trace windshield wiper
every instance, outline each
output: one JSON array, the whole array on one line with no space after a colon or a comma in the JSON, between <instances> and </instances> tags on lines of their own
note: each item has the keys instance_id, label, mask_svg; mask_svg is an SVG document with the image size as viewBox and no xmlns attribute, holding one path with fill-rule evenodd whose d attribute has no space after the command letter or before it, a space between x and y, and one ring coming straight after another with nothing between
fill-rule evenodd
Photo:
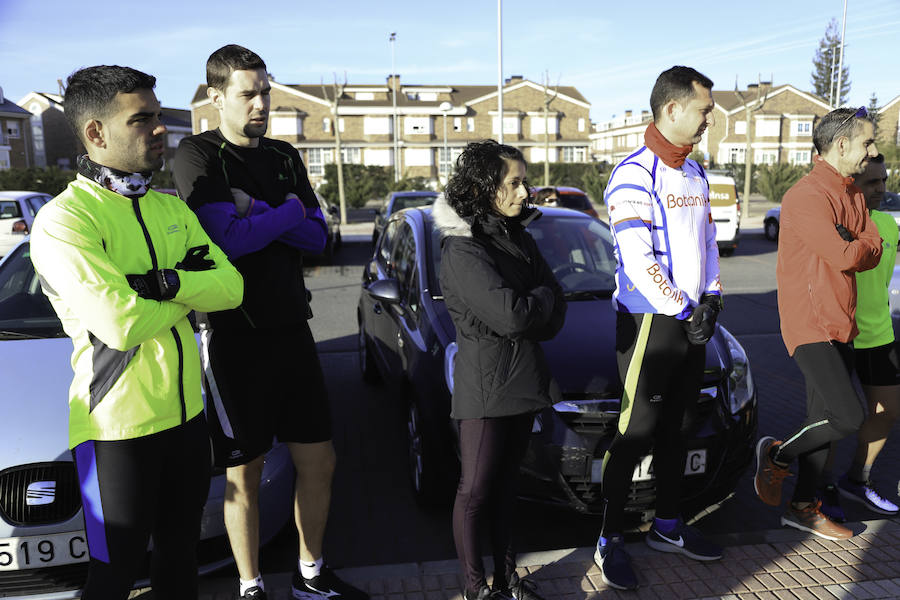
<instances>
[{"instance_id":1,"label":"windshield wiper","mask_svg":"<svg viewBox=\"0 0 900 600\"><path fill-rule=\"evenodd\" d=\"M23 339L41 339L45 336L39 336L27 333L20 332L14 331L10 331L0 330L0 338Z\"/></svg>"},{"instance_id":2,"label":"windshield wiper","mask_svg":"<svg viewBox=\"0 0 900 600\"><path fill-rule=\"evenodd\" d=\"M608 299L612 297L613 290L579 290L575 291L564 292L564 298L567 300L585 300L604 299Z\"/></svg>"}]
</instances>

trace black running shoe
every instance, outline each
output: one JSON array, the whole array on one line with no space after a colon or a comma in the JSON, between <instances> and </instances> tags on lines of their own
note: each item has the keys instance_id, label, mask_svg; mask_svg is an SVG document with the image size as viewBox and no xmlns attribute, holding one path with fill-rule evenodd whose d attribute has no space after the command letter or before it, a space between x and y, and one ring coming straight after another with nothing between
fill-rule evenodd
<instances>
[{"instance_id":1,"label":"black running shoe","mask_svg":"<svg viewBox=\"0 0 900 600\"><path fill-rule=\"evenodd\" d=\"M267 600L267 595L265 591L258 586L254 586L249 588L245 591L241 597L241 599L263 600Z\"/></svg>"},{"instance_id":2,"label":"black running shoe","mask_svg":"<svg viewBox=\"0 0 900 600\"><path fill-rule=\"evenodd\" d=\"M638 582L634 571L631 566L630 557L625 549L624 539L618 534L608 539L606 544L601 546L599 539L594 556L594 561L601 570L602 578L605 583L611 587L623 590L632 590L638 588Z\"/></svg>"},{"instance_id":3,"label":"black running shoe","mask_svg":"<svg viewBox=\"0 0 900 600\"><path fill-rule=\"evenodd\" d=\"M304 579L297 569L292 578L292 598L299 600L320 600L324 598L339 600L368 600L370 596L361 590L339 579L329 567L323 566L318 576L311 579Z\"/></svg>"},{"instance_id":4,"label":"black running shoe","mask_svg":"<svg viewBox=\"0 0 900 600\"><path fill-rule=\"evenodd\" d=\"M510 580L508 594L515 600L545 600L542 596L537 593L537 584L533 581L519 577L517 573L514 572Z\"/></svg>"},{"instance_id":5,"label":"black running shoe","mask_svg":"<svg viewBox=\"0 0 900 600\"><path fill-rule=\"evenodd\" d=\"M699 531L692 527L687 525L679 518L675 529L665 534L659 531L654 523L645 539L647 545L658 551L683 554L696 560L705 561L717 560L722 558L722 548L715 544L705 539Z\"/></svg>"},{"instance_id":6,"label":"black running shoe","mask_svg":"<svg viewBox=\"0 0 900 600\"><path fill-rule=\"evenodd\" d=\"M511 597L508 591L492 590L486 586L484 586L479 589L477 593L472 594L467 590L463 593L464 600L511 600Z\"/></svg>"}]
</instances>

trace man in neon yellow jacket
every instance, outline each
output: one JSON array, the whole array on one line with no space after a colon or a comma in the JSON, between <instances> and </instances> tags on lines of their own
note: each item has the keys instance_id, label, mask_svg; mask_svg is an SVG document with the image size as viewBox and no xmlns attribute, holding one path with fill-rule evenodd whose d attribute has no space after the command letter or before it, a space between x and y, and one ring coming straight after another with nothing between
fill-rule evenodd
<instances>
[{"instance_id":1,"label":"man in neon yellow jacket","mask_svg":"<svg viewBox=\"0 0 900 600\"><path fill-rule=\"evenodd\" d=\"M210 241L191 210L177 198L148 189L152 172L162 167L165 128L160 122L160 105L153 91L156 78L126 67L104 66L81 69L70 76L65 96L66 116L89 152L78 159L78 178L42 210L34 224L31 242L32 259L44 290L73 341L72 365L75 374L69 394L70 443L81 488L90 563L82 598L127 598L152 537L151 582L157 597L183 599L197 597L196 549L203 506L208 493L210 470L209 444L201 397L200 360L188 312L230 309L241 303L244 281L219 248Z\"/></svg>"}]
</instances>

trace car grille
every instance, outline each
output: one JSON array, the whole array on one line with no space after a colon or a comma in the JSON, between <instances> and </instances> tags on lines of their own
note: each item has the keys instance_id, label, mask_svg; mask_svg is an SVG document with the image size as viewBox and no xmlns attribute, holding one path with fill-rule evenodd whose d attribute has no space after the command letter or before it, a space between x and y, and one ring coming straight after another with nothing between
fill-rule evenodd
<instances>
[{"instance_id":1,"label":"car grille","mask_svg":"<svg viewBox=\"0 0 900 600\"><path fill-rule=\"evenodd\" d=\"M55 567L31 569L16 571L0 571L0 598L13 597L26 597L32 595L81 589L86 579L88 563L80 563Z\"/></svg>"},{"instance_id":2,"label":"car grille","mask_svg":"<svg viewBox=\"0 0 900 600\"><path fill-rule=\"evenodd\" d=\"M81 505L81 501L74 464L70 462L55 462L14 467L0 473L0 514L13 525L40 525L64 521L74 517ZM29 501L29 486L38 482L52 482L54 486L42 486L45 490L52 487L52 494L36 495L33 491L31 503Z\"/></svg>"}]
</instances>

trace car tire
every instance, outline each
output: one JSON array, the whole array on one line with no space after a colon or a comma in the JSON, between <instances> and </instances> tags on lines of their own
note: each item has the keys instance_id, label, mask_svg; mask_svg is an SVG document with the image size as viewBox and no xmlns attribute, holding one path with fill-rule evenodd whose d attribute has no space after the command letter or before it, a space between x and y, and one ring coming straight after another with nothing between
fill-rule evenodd
<instances>
[{"instance_id":1,"label":"car tire","mask_svg":"<svg viewBox=\"0 0 900 600\"><path fill-rule=\"evenodd\" d=\"M342 237L340 232L337 232L334 243L334 251L336 252L341 248L342 244Z\"/></svg>"},{"instance_id":2,"label":"car tire","mask_svg":"<svg viewBox=\"0 0 900 600\"><path fill-rule=\"evenodd\" d=\"M413 393L407 393L407 445L408 471L412 488L417 505L431 508L442 507L451 503L453 496L452 491L454 482L451 476L455 471L450 465L448 449L450 448L447 419L438 417Z\"/></svg>"},{"instance_id":3,"label":"car tire","mask_svg":"<svg viewBox=\"0 0 900 600\"><path fill-rule=\"evenodd\" d=\"M766 238L772 241L777 241L779 233L779 222L774 219L769 219L764 222L764 233Z\"/></svg>"},{"instance_id":4,"label":"car tire","mask_svg":"<svg viewBox=\"0 0 900 600\"><path fill-rule=\"evenodd\" d=\"M371 344L366 336L364 326L360 320L357 339L358 345L358 360L361 373L363 380L368 383L376 383L381 381L381 377L373 360L373 356L371 350Z\"/></svg>"},{"instance_id":5,"label":"car tire","mask_svg":"<svg viewBox=\"0 0 900 600\"><path fill-rule=\"evenodd\" d=\"M719 254L720 256L729 257L733 255L735 251L735 247L727 247L725 248L720 248L719 250Z\"/></svg>"}]
</instances>

